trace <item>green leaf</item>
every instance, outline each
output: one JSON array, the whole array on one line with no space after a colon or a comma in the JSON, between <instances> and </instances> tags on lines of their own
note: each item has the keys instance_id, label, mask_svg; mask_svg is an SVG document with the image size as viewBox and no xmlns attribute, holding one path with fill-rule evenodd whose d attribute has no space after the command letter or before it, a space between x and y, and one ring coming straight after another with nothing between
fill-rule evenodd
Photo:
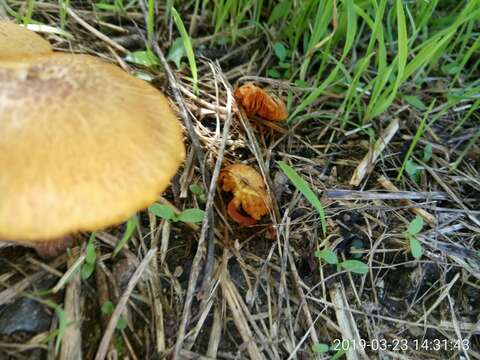
<instances>
[{"instance_id":1,"label":"green leaf","mask_svg":"<svg viewBox=\"0 0 480 360\"><path fill-rule=\"evenodd\" d=\"M283 62L285 60L287 53L287 51L284 45L280 42L276 42L273 47L275 54L280 61L281 62Z\"/></svg>"},{"instance_id":2,"label":"green leaf","mask_svg":"<svg viewBox=\"0 0 480 360\"><path fill-rule=\"evenodd\" d=\"M193 194L198 195L203 194L204 192L202 187L196 184L193 184L189 186L189 189Z\"/></svg>"},{"instance_id":3,"label":"green leaf","mask_svg":"<svg viewBox=\"0 0 480 360\"><path fill-rule=\"evenodd\" d=\"M96 251L94 242L95 238L95 233L92 233L88 242L86 249L86 255L85 262L89 264L95 264L96 258Z\"/></svg>"},{"instance_id":4,"label":"green leaf","mask_svg":"<svg viewBox=\"0 0 480 360\"><path fill-rule=\"evenodd\" d=\"M193 85L196 93L198 89L198 78L197 67L195 57L191 40L187 30L186 29L181 18L176 9L172 6L171 10L173 19L181 36L184 48L186 52L189 63L189 66L192 74L193 80Z\"/></svg>"},{"instance_id":5,"label":"green leaf","mask_svg":"<svg viewBox=\"0 0 480 360\"><path fill-rule=\"evenodd\" d=\"M85 262L82 267L81 270L81 277L83 280L87 280L92 274L95 268L94 262L93 264Z\"/></svg>"},{"instance_id":6,"label":"green leaf","mask_svg":"<svg viewBox=\"0 0 480 360\"><path fill-rule=\"evenodd\" d=\"M102 314L109 315L111 315L112 314L114 310L114 306L112 302L110 301L106 301L106 302L102 304L101 309Z\"/></svg>"},{"instance_id":7,"label":"green leaf","mask_svg":"<svg viewBox=\"0 0 480 360\"><path fill-rule=\"evenodd\" d=\"M173 42L169 49L169 54L168 52L167 60L173 61L176 65L177 69L180 68L181 60L186 54L185 47L184 47L182 39L178 36Z\"/></svg>"},{"instance_id":8,"label":"green leaf","mask_svg":"<svg viewBox=\"0 0 480 360\"><path fill-rule=\"evenodd\" d=\"M290 3L288 0L284 0L276 5L273 9L268 20L268 23L271 24L276 21L284 17L288 16L290 7Z\"/></svg>"},{"instance_id":9,"label":"green leaf","mask_svg":"<svg viewBox=\"0 0 480 360\"><path fill-rule=\"evenodd\" d=\"M414 220L411 221L407 229L407 233L412 236L414 236L419 233L420 233L424 225L423 218L418 215L417 215Z\"/></svg>"},{"instance_id":10,"label":"green leaf","mask_svg":"<svg viewBox=\"0 0 480 360\"><path fill-rule=\"evenodd\" d=\"M114 342L115 350L117 351L119 358L123 358L123 354L125 354L125 350L126 346L122 336L119 335L114 337Z\"/></svg>"},{"instance_id":11,"label":"green leaf","mask_svg":"<svg viewBox=\"0 0 480 360\"><path fill-rule=\"evenodd\" d=\"M67 327L67 318L65 312L59 305L55 306L55 312L57 316L58 320L58 334L56 338L55 347L55 354L58 354L60 347L62 341Z\"/></svg>"},{"instance_id":12,"label":"green leaf","mask_svg":"<svg viewBox=\"0 0 480 360\"><path fill-rule=\"evenodd\" d=\"M417 182L418 180L418 170L417 166L413 160L412 159L408 159L405 164L405 170L410 177L414 182Z\"/></svg>"},{"instance_id":13,"label":"green leaf","mask_svg":"<svg viewBox=\"0 0 480 360\"><path fill-rule=\"evenodd\" d=\"M172 220L176 218L174 210L170 207L171 206L155 203L148 208L148 209L151 213L160 218L168 220Z\"/></svg>"},{"instance_id":14,"label":"green leaf","mask_svg":"<svg viewBox=\"0 0 480 360\"><path fill-rule=\"evenodd\" d=\"M339 265L346 270L349 271L360 274L364 274L368 273L369 270L368 265L361 261L357 260L346 260L342 262Z\"/></svg>"},{"instance_id":15,"label":"green leaf","mask_svg":"<svg viewBox=\"0 0 480 360\"><path fill-rule=\"evenodd\" d=\"M347 348L348 349L342 349L337 351L330 359L331 360L336 360L341 358L347 351L350 347L350 343Z\"/></svg>"},{"instance_id":16,"label":"green leaf","mask_svg":"<svg viewBox=\"0 0 480 360\"><path fill-rule=\"evenodd\" d=\"M272 78L280 78L281 76L281 74L275 69L268 69L267 71L267 75Z\"/></svg>"},{"instance_id":17,"label":"green leaf","mask_svg":"<svg viewBox=\"0 0 480 360\"><path fill-rule=\"evenodd\" d=\"M288 165L282 161L278 161L277 163L281 169L290 180L295 186L307 199L315 208L319 214L323 233L325 237L327 233L327 226L325 212L323 206L318 198L308 185L293 168Z\"/></svg>"},{"instance_id":18,"label":"green leaf","mask_svg":"<svg viewBox=\"0 0 480 360\"><path fill-rule=\"evenodd\" d=\"M120 317L116 325L116 329L119 330L124 330L126 328L128 324L125 318L121 317Z\"/></svg>"},{"instance_id":19,"label":"green leaf","mask_svg":"<svg viewBox=\"0 0 480 360\"><path fill-rule=\"evenodd\" d=\"M329 264L331 264L333 265L338 263L338 259L336 254L334 251L330 250L320 250L322 251L317 251L315 252L315 256L323 260Z\"/></svg>"},{"instance_id":20,"label":"green leaf","mask_svg":"<svg viewBox=\"0 0 480 360\"><path fill-rule=\"evenodd\" d=\"M433 152L433 148L431 144L429 142L424 148L423 154L423 158L422 159L425 163L429 161L432 157Z\"/></svg>"},{"instance_id":21,"label":"green leaf","mask_svg":"<svg viewBox=\"0 0 480 360\"><path fill-rule=\"evenodd\" d=\"M461 72L462 71L462 67L458 64L454 63L450 63L443 66L442 69L443 72L448 75L455 75Z\"/></svg>"},{"instance_id":22,"label":"green leaf","mask_svg":"<svg viewBox=\"0 0 480 360\"><path fill-rule=\"evenodd\" d=\"M407 103L420 110L423 111L427 110L427 107L419 97L410 95L408 95L404 96L404 98Z\"/></svg>"},{"instance_id":23,"label":"green leaf","mask_svg":"<svg viewBox=\"0 0 480 360\"><path fill-rule=\"evenodd\" d=\"M144 50L146 51L139 51L128 53L125 59L125 60L131 63L138 64L136 65L148 66L148 67L160 64L160 60L149 50Z\"/></svg>"},{"instance_id":24,"label":"green leaf","mask_svg":"<svg viewBox=\"0 0 480 360\"><path fill-rule=\"evenodd\" d=\"M325 353L329 351L330 349L329 345L327 344L322 343L318 343L312 346L312 351L315 353Z\"/></svg>"},{"instance_id":25,"label":"green leaf","mask_svg":"<svg viewBox=\"0 0 480 360\"><path fill-rule=\"evenodd\" d=\"M205 213L203 210L195 208L191 208L193 209L187 209L185 210L176 217L178 221L180 221L190 223L195 223L203 221L204 215L205 217Z\"/></svg>"},{"instance_id":26,"label":"green leaf","mask_svg":"<svg viewBox=\"0 0 480 360\"><path fill-rule=\"evenodd\" d=\"M411 237L409 242L410 244L410 248L412 256L416 259L420 259L422 257L423 253L423 249L421 244L416 238L412 237Z\"/></svg>"},{"instance_id":27,"label":"green leaf","mask_svg":"<svg viewBox=\"0 0 480 360\"><path fill-rule=\"evenodd\" d=\"M138 225L139 221L137 216L135 214L134 216L130 218L127 222L126 229L124 234L122 238L117 244L114 250L113 255L115 257L118 253L125 245L131 237L133 233Z\"/></svg>"}]
</instances>

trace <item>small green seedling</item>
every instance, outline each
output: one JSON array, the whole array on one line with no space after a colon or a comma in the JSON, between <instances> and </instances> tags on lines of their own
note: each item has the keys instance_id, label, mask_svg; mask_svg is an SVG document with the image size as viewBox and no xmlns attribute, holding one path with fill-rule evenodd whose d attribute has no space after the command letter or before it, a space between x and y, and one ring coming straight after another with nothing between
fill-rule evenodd
<instances>
[{"instance_id":1,"label":"small green seedling","mask_svg":"<svg viewBox=\"0 0 480 360\"><path fill-rule=\"evenodd\" d=\"M320 250L315 252L315 256L331 265L337 265L337 268L339 271L343 269L344 270L359 274L367 274L369 269L368 265L361 261L357 260L346 260L339 262L337 256L335 252L327 249L328 250Z\"/></svg>"},{"instance_id":2,"label":"small green seedling","mask_svg":"<svg viewBox=\"0 0 480 360\"><path fill-rule=\"evenodd\" d=\"M86 249L86 257L81 269L81 278L84 280L88 279L92 274L95 268L96 257L95 240L95 233L92 233L87 244Z\"/></svg>"},{"instance_id":3,"label":"small green seedling","mask_svg":"<svg viewBox=\"0 0 480 360\"><path fill-rule=\"evenodd\" d=\"M119 354L123 354L125 350L125 345L122 337L120 334L116 334L115 336L114 334L114 345L116 349ZM110 316L113 312L115 308L114 304L110 301L106 301L106 302L102 304L101 309L102 314ZM116 325L116 330L120 331L125 329L126 328L128 324L126 320L126 319L121 316L118 321Z\"/></svg>"},{"instance_id":4,"label":"small green seedling","mask_svg":"<svg viewBox=\"0 0 480 360\"><path fill-rule=\"evenodd\" d=\"M203 188L200 186L196 184L193 184L189 186L189 190L196 196L198 200L202 202L206 202L207 198L207 197Z\"/></svg>"},{"instance_id":5,"label":"small green seedling","mask_svg":"<svg viewBox=\"0 0 480 360\"><path fill-rule=\"evenodd\" d=\"M132 217L127 221L126 228L125 232L122 238L117 244L114 250L113 255L114 256L116 256L119 252L126 244L129 240L133 234L139 223L138 217L135 215Z\"/></svg>"},{"instance_id":6,"label":"small green seedling","mask_svg":"<svg viewBox=\"0 0 480 360\"><path fill-rule=\"evenodd\" d=\"M334 265L338 264L338 259L336 254L334 251L326 249L327 250L319 250L315 252L315 256L322 260L323 260L329 264Z\"/></svg>"},{"instance_id":7,"label":"small green seedling","mask_svg":"<svg viewBox=\"0 0 480 360\"><path fill-rule=\"evenodd\" d=\"M301 192L317 211L319 215L323 234L326 238L327 234L327 225L325 211L319 199L313 190L309 186L302 178L297 171L282 161L276 162L282 171L289 179L300 192Z\"/></svg>"},{"instance_id":8,"label":"small green seedling","mask_svg":"<svg viewBox=\"0 0 480 360\"><path fill-rule=\"evenodd\" d=\"M137 51L129 53L125 58L126 61L135 64L148 67L152 67L160 64L160 61L158 57L153 54L151 50L147 49L148 50L141 51Z\"/></svg>"},{"instance_id":9,"label":"small green seedling","mask_svg":"<svg viewBox=\"0 0 480 360\"><path fill-rule=\"evenodd\" d=\"M344 355L350 346L344 346L344 342L342 342L341 345L330 345L323 343L318 343L313 345L312 348L312 352L318 354L325 354L331 351L335 353L330 357L330 360L334 360L338 359Z\"/></svg>"},{"instance_id":10,"label":"small green seedling","mask_svg":"<svg viewBox=\"0 0 480 360\"><path fill-rule=\"evenodd\" d=\"M404 100L410 105L411 105L417 109L423 111L427 110L427 106L424 103L418 96L410 95L406 95L405 97L404 95Z\"/></svg>"},{"instance_id":11,"label":"small green seedling","mask_svg":"<svg viewBox=\"0 0 480 360\"><path fill-rule=\"evenodd\" d=\"M58 320L58 328L54 331L49 334L49 336L44 340L48 342L51 338L55 337L55 354L56 356L59 352L64 335L67 328L68 323L68 319L62 307L54 302L50 300L46 299L35 299L38 301L46 306L47 306L54 310L57 316Z\"/></svg>"},{"instance_id":12,"label":"small green seedling","mask_svg":"<svg viewBox=\"0 0 480 360\"><path fill-rule=\"evenodd\" d=\"M422 160L426 163L431 160L433 152L433 148L431 144L429 143L424 147L423 151L423 155Z\"/></svg>"},{"instance_id":13,"label":"small green seedling","mask_svg":"<svg viewBox=\"0 0 480 360\"><path fill-rule=\"evenodd\" d=\"M110 301L106 301L103 305L102 303L101 310L102 314L106 315L110 315L112 314L114 310L114 306L112 302ZM125 318L121 316L118 321L116 325L116 329L120 331L125 329L126 328L128 324Z\"/></svg>"},{"instance_id":14,"label":"small green seedling","mask_svg":"<svg viewBox=\"0 0 480 360\"><path fill-rule=\"evenodd\" d=\"M410 223L405 233L405 237L409 240L410 250L412 255L415 259L419 259L422 257L423 253L422 245L416 237L417 234L420 233L423 228L424 224L422 217L417 215L414 220Z\"/></svg>"},{"instance_id":15,"label":"small green seedling","mask_svg":"<svg viewBox=\"0 0 480 360\"><path fill-rule=\"evenodd\" d=\"M167 60L172 61L174 62L178 70L179 69L180 69L182 57L183 59L186 55L186 51L185 50L184 43L181 37L177 37L172 43L169 49L168 55L167 56Z\"/></svg>"},{"instance_id":16,"label":"small green seedling","mask_svg":"<svg viewBox=\"0 0 480 360\"><path fill-rule=\"evenodd\" d=\"M312 351L315 353L321 353L319 354L327 353L329 350L330 352L330 347L328 344L322 343L318 343L314 345L313 344Z\"/></svg>"},{"instance_id":17,"label":"small green seedling","mask_svg":"<svg viewBox=\"0 0 480 360\"><path fill-rule=\"evenodd\" d=\"M419 177L420 175L418 167L418 166L411 158L407 160L405 164L405 170L412 180L416 183L419 181Z\"/></svg>"},{"instance_id":18,"label":"small green seedling","mask_svg":"<svg viewBox=\"0 0 480 360\"><path fill-rule=\"evenodd\" d=\"M205 214L203 210L195 208L187 209L183 211L179 214L176 214L170 206L161 204L155 203L148 208L151 213L161 218L175 222L179 221L187 223L197 223L203 221Z\"/></svg>"}]
</instances>

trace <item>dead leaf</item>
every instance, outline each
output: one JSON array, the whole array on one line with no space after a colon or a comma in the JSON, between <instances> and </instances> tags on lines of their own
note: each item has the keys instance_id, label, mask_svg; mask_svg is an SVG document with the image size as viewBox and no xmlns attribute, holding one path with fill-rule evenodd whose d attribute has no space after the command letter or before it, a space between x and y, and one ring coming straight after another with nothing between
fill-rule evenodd
<instances>
[{"instance_id":1,"label":"dead leaf","mask_svg":"<svg viewBox=\"0 0 480 360\"><path fill-rule=\"evenodd\" d=\"M236 100L245 110L248 115L257 115L267 120L274 121L282 121L287 119L288 115L285 104L282 100L272 96L262 89L251 83L248 83L236 89L234 95Z\"/></svg>"},{"instance_id":2,"label":"dead leaf","mask_svg":"<svg viewBox=\"0 0 480 360\"><path fill-rule=\"evenodd\" d=\"M256 170L249 166L241 164L233 164L223 169L220 176L221 187L223 191L229 192L233 192L234 196L228 205L227 210L228 215L236 222L243 226L250 226L254 224L269 211L269 204L268 197L262 177ZM239 211L240 205L248 216L244 216Z\"/></svg>"}]
</instances>

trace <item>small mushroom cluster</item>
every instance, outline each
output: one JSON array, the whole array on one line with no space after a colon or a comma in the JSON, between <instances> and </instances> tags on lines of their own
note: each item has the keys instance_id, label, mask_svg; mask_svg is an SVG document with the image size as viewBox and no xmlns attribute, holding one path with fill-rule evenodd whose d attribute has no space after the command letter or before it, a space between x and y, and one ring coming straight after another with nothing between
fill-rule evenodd
<instances>
[{"instance_id":1,"label":"small mushroom cluster","mask_svg":"<svg viewBox=\"0 0 480 360\"><path fill-rule=\"evenodd\" d=\"M225 167L222 171L219 178L220 186L223 191L233 193L233 197L228 204L227 209L227 214L236 222L241 226L249 227L255 224L265 215L266 215L271 207L271 202L265 187L265 184L261 175L253 168L247 165L237 163ZM286 107L282 100L273 96L263 89L252 83L247 83L235 89L234 96L236 101L245 111L248 117L257 116L269 121L283 121L287 119L288 115ZM244 215L239 211L241 208L246 215Z\"/></svg>"},{"instance_id":2,"label":"small mushroom cluster","mask_svg":"<svg viewBox=\"0 0 480 360\"><path fill-rule=\"evenodd\" d=\"M239 224L246 227L253 225L265 215L267 214L270 207L270 202L265 187L262 176L256 170L249 166L242 164L234 164L224 168L220 175L221 188L224 191L233 193L233 197L227 207L227 212L230 217ZM241 207L248 216L243 215L238 211Z\"/></svg>"},{"instance_id":3,"label":"small mushroom cluster","mask_svg":"<svg viewBox=\"0 0 480 360\"><path fill-rule=\"evenodd\" d=\"M45 251L65 248L65 240L70 235L88 231L94 231L123 222L155 201L168 185L184 158L185 152L181 125L164 95L151 85L128 74L116 66L91 56L55 53L48 42L38 35L12 23L0 22L0 170L0 239L29 246Z\"/></svg>"},{"instance_id":4,"label":"small mushroom cluster","mask_svg":"<svg viewBox=\"0 0 480 360\"><path fill-rule=\"evenodd\" d=\"M271 95L261 88L260 88L252 83L248 83L238 87L235 91L234 96L237 102L242 105L248 116L257 115L269 121L283 121L287 119L288 115L286 107L283 101L280 99Z\"/></svg>"}]
</instances>

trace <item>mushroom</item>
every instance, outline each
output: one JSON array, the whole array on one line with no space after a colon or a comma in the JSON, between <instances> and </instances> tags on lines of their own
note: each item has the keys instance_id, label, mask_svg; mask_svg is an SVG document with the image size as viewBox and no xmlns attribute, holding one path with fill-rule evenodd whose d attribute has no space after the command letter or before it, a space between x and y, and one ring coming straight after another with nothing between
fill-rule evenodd
<instances>
[{"instance_id":1,"label":"mushroom","mask_svg":"<svg viewBox=\"0 0 480 360\"><path fill-rule=\"evenodd\" d=\"M234 196L227 206L227 212L232 219L243 226L250 226L256 223L263 216L268 213L269 207L269 202L262 176L256 170L249 166L242 164L234 164L224 168L220 175L221 186L223 191L229 192L233 192ZM250 217L242 215L238 210L241 206Z\"/></svg>"},{"instance_id":2,"label":"mushroom","mask_svg":"<svg viewBox=\"0 0 480 360\"><path fill-rule=\"evenodd\" d=\"M164 190L184 159L185 153L181 126L166 97L151 85L126 73L119 68L91 56L53 53L47 55L0 61L0 212L0 239L34 247L41 250L62 249L68 244L69 235L97 230L123 222L155 201Z\"/></svg>"},{"instance_id":3,"label":"mushroom","mask_svg":"<svg viewBox=\"0 0 480 360\"><path fill-rule=\"evenodd\" d=\"M262 89L256 86L252 83L248 83L243 85L235 90L234 94L235 100L242 105L248 115L257 115L267 120L274 121L283 121L287 119L288 115L285 104L282 100L272 96Z\"/></svg>"},{"instance_id":4,"label":"mushroom","mask_svg":"<svg viewBox=\"0 0 480 360\"><path fill-rule=\"evenodd\" d=\"M4 21L0 21L0 61L11 60L17 58L23 58L31 56L53 54L52 48L48 41L47 41L37 34L23 27L16 24Z\"/></svg>"}]
</instances>

